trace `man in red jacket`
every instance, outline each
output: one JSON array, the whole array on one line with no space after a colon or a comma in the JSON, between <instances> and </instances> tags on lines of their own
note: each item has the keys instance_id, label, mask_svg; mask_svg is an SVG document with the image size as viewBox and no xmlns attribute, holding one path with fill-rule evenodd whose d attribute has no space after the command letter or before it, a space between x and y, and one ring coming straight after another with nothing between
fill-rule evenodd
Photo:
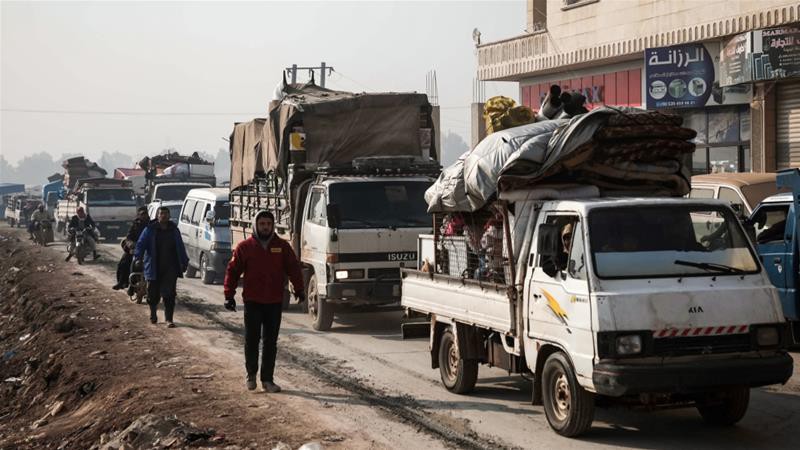
<instances>
[{"instance_id":1,"label":"man in red jacket","mask_svg":"<svg viewBox=\"0 0 800 450\"><path fill-rule=\"evenodd\" d=\"M280 392L280 387L274 383L273 377L277 347L277 340L281 321L285 282L287 275L293 286L295 294L301 303L305 300L302 275L300 265L290 245L274 233L274 217L269 211L260 211L256 216L253 235L236 246L227 268L224 281L225 309L236 311L235 293L240 277L244 275L243 292L245 335L245 352L247 376L247 388L253 391L256 387L256 375L258 368L259 344L263 336L263 349L261 367L261 380L263 390L270 393Z\"/></svg>"}]
</instances>

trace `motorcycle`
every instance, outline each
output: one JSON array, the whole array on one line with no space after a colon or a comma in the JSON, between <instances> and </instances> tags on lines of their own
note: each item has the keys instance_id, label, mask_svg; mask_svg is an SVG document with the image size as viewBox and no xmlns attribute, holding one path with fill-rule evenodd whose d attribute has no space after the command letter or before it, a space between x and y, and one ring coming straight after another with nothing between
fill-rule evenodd
<instances>
[{"instance_id":1,"label":"motorcycle","mask_svg":"<svg viewBox=\"0 0 800 450\"><path fill-rule=\"evenodd\" d=\"M129 286L128 291L131 301L135 301L137 304L141 304L146 297L147 293L147 282L144 276L143 262L140 260L134 260L129 277Z\"/></svg>"},{"instance_id":2,"label":"motorcycle","mask_svg":"<svg viewBox=\"0 0 800 450\"><path fill-rule=\"evenodd\" d=\"M90 228L85 228L82 230L77 230L73 231L73 254L76 258L79 265L83 264L86 257L91 254L93 249L89 240L92 239L92 232Z\"/></svg>"},{"instance_id":3,"label":"motorcycle","mask_svg":"<svg viewBox=\"0 0 800 450\"><path fill-rule=\"evenodd\" d=\"M36 222L33 226L33 230L34 242L42 246L47 246L47 244L54 241L54 235L53 231L52 224L49 220L45 220Z\"/></svg>"}]
</instances>

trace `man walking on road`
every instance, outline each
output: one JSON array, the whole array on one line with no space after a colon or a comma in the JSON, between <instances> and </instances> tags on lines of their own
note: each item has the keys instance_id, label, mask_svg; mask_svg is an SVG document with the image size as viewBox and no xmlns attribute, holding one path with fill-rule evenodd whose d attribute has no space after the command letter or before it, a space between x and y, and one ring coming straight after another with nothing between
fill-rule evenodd
<instances>
[{"instance_id":1,"label":"man walking on road","mask_svg":"<svg viewBox=\"0 0 800 450\"><path fill-rule=\"evenodd\" d=\"M289 277L299 302L305 301L302 275L300 265L290 245L274 234L274 217L269 211L259 211L254 222L253 236L238 244L227 267L224 283L225 309L236 311L235 293L240 277L244 275L242 299L244 304L245 351L247 378L247 388L253 391L256 387L256 375L258 370L259 344L263 336L263 351L261 363L261 380L263 390L270 393L280 392L280 387L275 383L273 378L282 310L286 277Z\"/></svg>"},{"instance_id":2,"label":"man walking on road","mask_svg":"<svg viewBox=\"0 0 800 450\"><path fill-rule=\"evenodd\" d=\"M133 256L134 249L137 242L144 229L149 224L149 217L147 212L147 208L143 206L137 209L137 217L132 223L127 234L126 239L122 241L121 246L123 250L123 254L118 264L116 274L117 282L112 288L115 290L123 289L129 286L129 278Z\"/></svg>"},{"instance_id":3,"label":"man walking on road","mask_svg":"<svg viewBox=\"0 0 800 450\"><path fill-rule=\"evenodd\" d=\"M169 209L161 206L158 210L158 219L148 224L137 241L134 253L134 260L144 259L144 275L148 283L148 302L150 309L150 320L153 324L157 323L157 307L162 297L164 302L165 320L169 328L174 328L173 315L175 306L177 278L182 278L188 264L188 258L183 241L176 225L170 219Z\"/></svg>"}]
</instances>

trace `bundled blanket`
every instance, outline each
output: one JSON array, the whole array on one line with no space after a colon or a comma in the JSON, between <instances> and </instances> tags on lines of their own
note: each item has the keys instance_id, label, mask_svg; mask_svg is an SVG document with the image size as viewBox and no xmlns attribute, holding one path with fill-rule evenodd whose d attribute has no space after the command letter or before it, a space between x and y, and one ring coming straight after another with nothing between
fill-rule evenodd
<instances>
[{"instance_id":1,"label":"bundled blanket","mask_svg":"<svg viewBox=\"0 0 800 450\"><path fill-rule=\"evenodd\" d=\"M695 146L690 140L696 136L695 130L681 127L682 120L679 116L630 108L603 107L568 119L548 120L500 131L488 136L471 151L463 155L455 165L445 169L439 179L426 193L429 212L476 211L497 197L497 192L552 185L579 184L596 186L604 194L619 193L680 196L689 192L691 172L690 162Z\"/></svg>"}]
</instances>

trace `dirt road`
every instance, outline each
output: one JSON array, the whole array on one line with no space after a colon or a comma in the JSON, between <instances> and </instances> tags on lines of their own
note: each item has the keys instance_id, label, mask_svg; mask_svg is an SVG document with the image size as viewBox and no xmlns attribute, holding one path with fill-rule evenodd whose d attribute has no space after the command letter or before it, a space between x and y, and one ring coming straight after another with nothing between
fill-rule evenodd
<instances>
[{"instance_id":1,"label":"dirt road","mask_svg":"<svg viewBox=\"0 0 800 450\"><path fill-rule=\"evenodd\" d=\"M617 409L599 409L592 431L579 440L568 440L555 435L548 427L541 408L530 405L530 388L525 380L497 369L481 368L477 390L470 396L452 395L441 386L437 371L431 369L426 339L402 341L400 334L401 313L364 314L338 317L330 333L313 332L307 317L295 308L284 315L276 379L285 389L279 400L296 411L313 412L315 427L337 429L338 435L353 439L349 448L359 443L396 448L435 448L440 447L483 448L589 448L608 447L663 448L674 447L711 448L794 447L794 426L800 419L800 376L796 362L796 375L787 385L754 390L748 415L737 427L728 429L707 428L693 409L646 412ZM229 368L231 373L243 372L243 358L241 354L242 312L230 313L221 308L223 299L221 286L206 286L196 279L179 281L179 301L176 318L179 328L173 330L184 343L203 350L211 361ZM112 285L113 267L120 252L116 245L102 245L103 262L84 265L81 270L108 286ZM139 312L141 323L147 322L147 313L142 305ZM241 374L230 377L233 386L241 385ZM63 256L63 245L53 245L51 251ZM114 294L114 306L125 301L122 294Z\"/></svg>"}]
</instances>

